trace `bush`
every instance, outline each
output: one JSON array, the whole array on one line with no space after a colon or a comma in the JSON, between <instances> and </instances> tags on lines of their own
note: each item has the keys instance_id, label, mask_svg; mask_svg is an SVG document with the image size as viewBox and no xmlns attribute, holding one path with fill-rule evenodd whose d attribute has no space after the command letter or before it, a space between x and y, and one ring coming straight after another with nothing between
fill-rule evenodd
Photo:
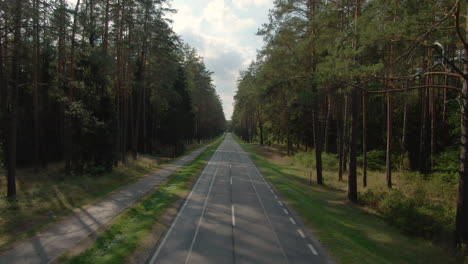
<instances>
[{"instance_id":1,"label":"bush","mask_svg":"<svg viewBox=\"0 0 468 264\"><path fill-rule=\"evenodd\" d=\"M434 162L434 171L433 175L438 178L446 182L449 182L453 184L457 184L459 176L458 173L460 166L459 162L460 158L459 156L460 154L458 150L450 150L441 153L435 157Z\"/></svg>"},{"instance_id":2,"label":"bush","mask_svg":"<svg viewBox=\"0 0 468 264\"><path fill-rule=\"evenodd\" d=\"M294 162L306 168L315 168L316 163L315 156L315 152L297 152L293 157Z\"/></svg>"},{"instance_id":3,"label":"bush","mask_svg":"<svg viewBox=\"0 0 468 264\"><path fill-rule=\"evenodd\" d=\"M374 192L369 190L360 196L360 203L371 208L379 213L383 217L402 230L406 233L421 236L428 238L445 237L450 237L454 229L454 225L455 211L448 208L432 204L430 200L423 195L419 195L415 197L408 197L401 192L396 190L388 192Z\"/></svg>"},{"instance_id":4,"label":"bush","mask_svg":"<svg viewBox=\"0 0 468 264\"><path fill-rule=\"evenodd\" d=\"M315 168L316 166L316 159L315 152L313 151L311 152L299 152L294 155L293 159L295 163L297 163L306 168ZM337 156L335 154L325 153L326 152L322 153L322 162L323 170L334 171L338 170L338 168L339 162Z\"/></svg>"},{"instance_id":5,"label":"bush","mask_svg":"<svg viewBox=\"0 0 468 264\"><path fill-rule=\"evenodd\" d=\"M335 171L337 171L339 168L339 161L337 155L328 153L323 153L322 156L322 161L324 170Z\"/></svg>"},{"instance_id":6,"label":"bush","mask_svg":"<svg viewBox=\"0 0 468 264\"><path fill-rule=\"evenodd\" d=\"M377 171L381 171L385 170L386 162L386 155L385 151L381 150L372 150L367 152L367 169ZM363 157L361 154L357 159L358 164L362 167L363 165Z\"/></svg>"}]
</instances>

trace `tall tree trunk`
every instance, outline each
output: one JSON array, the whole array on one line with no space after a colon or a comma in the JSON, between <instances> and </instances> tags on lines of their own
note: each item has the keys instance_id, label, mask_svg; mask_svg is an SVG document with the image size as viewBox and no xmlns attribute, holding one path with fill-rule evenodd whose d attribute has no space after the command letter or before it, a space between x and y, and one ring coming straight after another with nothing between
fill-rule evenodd
<instances>
[{"instance_id":1,"label":"tall tree trunk","mask_svg":"<svg viewBox=\"0 0 468 264\"><path fill-rule=\"evenodd\" d=\"M360 99L359 89L355 87L352 90L352 124L351 132L350 149L349 171L348 182L348 199L353 202L357 202L357 143L359 128Z\"/></svg>"},{"instance_id":2,"label":"tall tree trunk","mask_svg":"<svg viewBox=\"0 0 468 264\"><path fill-rule=\"evenodd\" d=\"M139 77L138 75L139 84L136 92L137 98L136 106L137 108L135 122L134 134L132 140L132 150L133 158L136 159L137 157L138 147L140 132L140 127L141 125L143 112L145 111L144 106L145 95L146 67L147 46L147 42L148 28L147 26L149 18L149 14L151 6L147 2L147 6L145 8L145 15L143 28L144 34L141 47Z\"/></svg>"},{"instance_id":3,"label":"tall tree trunk","mask_svg":"<svg viewBox=\"0 0 468 264\"><path fill-rule=\"evenodd\" d=\"M392 161L391 156L392 148L392 135L393 113L393 107L391 93L387 91L387 138L386 159L386 176L387 186L388 188L392 188Z\"/></svg>"},{"instance_id":4,"label":"tall tree trunk","mask_svg":"<svg viewBox=\"0 0 468 264\"><path fill-rule=\"evenodd\" d=\"M34 168L35 172L39 172L40 162L40 132L40 119L39 115L40 111L39 100L39 88L40 64L39 60L40 56L40 50L39 27L39 8L40 0L33 0L33 9L34 13L33 18L33 46L34 44L33 53L33 68L34 66L33 75L33 90L34 128Z\"/></svg>"},{"instance_id":5,"label":"tall tree trunk","mask_svg":"<svg viewBox=\"0 0 468 264\"><path fill-rule=\"evenodd\" d=\"M342 181L343 175L343 166L344 160L343 156L344 152L343 143L343 126L344 128L343 112L342 105L343 99L341 95L339 95L339 103L336 105L337 109L337 151L339 158L339 166L338 175L339 181Z\"/></svg>"},{"instance_id":6,"label":"tall tree trunk","mask_svg":"<svg viewBox=\"0 0 468 264\"><path fill-rule=\"evenodd\" d=\"M74 98L74 79L75 57L75 51L76 43L75 39L77 28L77 19L80 2L80 0L76 1L76 5L73 17L73 21L71 38L70 59L68 85L69 92L68 90L68 107L73 102ZM72 133L72 124L73 120L72 120L71 116L67 115L65 117L65 143L68 155L69 162L76 165L77 161L77 157L73 157L74 155L74 145ZM74 165L69 164L67 168L68 174Z\"/></svg>"},{"instance_id":7,"label":"tall tree trunk","mask_svg":"<svg viewBox=\"0 0 468 264\"><path fill-rule=\"evenodd\" d=\"M435 132L436 126L435 122L436 122L435 101L435 92L433 87L430 88L429 103L429 107L430 107L429 111L431 119L431 128L430 151L430 172L434 166L434 159L436 144L436 137ZM431 84L434 84L434 76L430 76L431 80Z\"/></svg>"},{"instance_id":8,"label":"tall tree trunk","mask_svg":"<svg viewBox=\"0 0 468 264\"><path fill-rule=\"evenodd\" d=\"M346 94L345 96L344 111L344 127L343 132L344 130L343 141L343 161L342 168L343 166L343 171L347 171L347 161L349 150L349 102L349 98Z\"/></svg>"},{"instance_id":9,"label":"tall tree trunk","mask_svg":"<svg viewBox=\"0 0 468 264\"><path fill-rule=\"evenodd\" d=\"M263 121L260 108L257 104L256 108L256 112L259 129L260 137L260 145L264 146L264 134Z\"/></svg>"},{"instance_id":10,"label":"tall tree trunk","mask_svg":"<svg viewBox=\"0 0 468 264\"><path fill-rule=\"evenodd\" d=\"M447 106L448 92L447 94L448 90L447 88L444 88L443 93L443 105L442 122L445 123L446 121ZM448 75L445 75L444 78L444 86L447 86L448 84Z\"/></svg>"},{"instance_id":11,"label":"tall tree trunk","mask_svg":"<svg viewBox=\"0 0 468 264\"><path fill-rule=\"evenodd\" d=\"M316 166L317 180L317 184L322 185L323 185L322 164L322 154L323 138L322 127L320 118L321 114L320 107L322 106L318 105L314 108L316 108L313 112L314 117L313 120L314 126L313 124L314 130L314 134L316 138L315 140L316 144L315 148L316 158Z\"/></svg>"},{"instance_id":12,"label":"tall tree trunk","mask_svg":"<svg viewBox=\"0 0 468 264\"><path fill-rule=\"evenodd\" d=\"M7 128L6 124L7 124L6 116L8 111L8 100L7 102L8 94L8 83L5 70L5 63L4 59L5 55L4 51L6 50L6 33L0 31L0 128L2 132L2 136L7 134ZM4 143L4 146L7 147L6 135L5 138L1 138L1 143ZM3 28L4 24L4 21L0 19L0 28ZM6 154L8 150L4 150ZM1 37L4 36L4 39Z\"/></svg>"},{"instance_id":13,"label":"tall tree trunk","mask_svg":"<svg viewBox=\"0 0 468 264\"><path fill-rule=\"evenodd\" d=\"M329 132L329 126L331 114L331 96L328 96L326 102L327 100L327 108L325 124L324 131L324 145L323 149L327 154L329 151L329 143L328 145L329 138L328 140Z\"/></svg>"},{"instance_id":14,"label":"tall tree trunk","mask_svg":"<svg viewBox=\"0 0 468 264\"><path fill-rule=\"evenodd\" d=\"M420 134L419 145L420 143L419 150L419 169L421 173L425 174L428 172L427 155L428 150L427 145L427 133L428 105L428 90L429 89L425 88L420 90L421 106L421 121ZM426 76L425 81L426 86L430 85L430 80L429 76ZM431 50L428 51L428 57L432 56L431 55ZM426 65L429 67L429 64Z\"/></svg>"},{"instance_id":15,"label":"tall tree trunk","mask_svg":"<svg viewBox=\"0 0 468 264\"><path fill-rule=\"evenodd\" d=\"M90 26L91 28L89 30L89 43L92 48L96 47L95 46L96 32L96 28L95 9L95 4L94 0L87 0L89 1L90 17Z\"/></svg>"},{"instance_id":16,"label":"tall tree trunk","mask_svg":"<svg viewBox=\"0 0 468 264\"><path fill-rule=\"evenodd\" d=\"M363 137L362 135L363 153L363 186L367 188L367 95L365 91L363 91L362 110L362 118L363 118L362 122L362 126L363 130L362 129Z\"/></svg>"},{"instance_id":17,"label":"tall tree trunk","mask_svg":"<svg viewBox=\"0 0 468 264\"><path fill-rule=\"evenodd\" d=\"M360 101L361 97L359 88L353 86L352 91L352 126L351 130L350 151L349 177L348 180L348 196L349 200L353 202L357 202L358 197L357 196L357 144L359 127L360 105ZM356 0L355 3L355 24L354 22L355 30L354 50L358 50L359 44L359 40L358 21L360 16L361 8L361 0ZM359 79L357 79L357 83L359 84ZM356 62L358 60L355 58Z\"/></svg>"},{"instance_id":18,"label":"tall tree trunk","mask_svg":"<svg viewBox=\"0 0 468 264\"><path fill-rule=\"evenodd\" d=\"M8 142L7 165L8 168L7 173L7 197L14 200L16 197L16 171L17 149L17 132L18 110L18 99L20 75L20 59L19 55L21 48L21 31L22 9L22 0L15 0L14 23L13 55L12 62L12 77L11 94L10 98L11 102L9 117L9 135Z\"/></svg>"},{"instance_id":19,"label":"tall tree trunk","mask_svg":"<svg viewBox=\"0 0 468 264\"><path fill-rule=\"evenodd\" d=\"M456 14L457 28L459 37L464 46L464 65L463 69L464 77L461 98L461 137L460 160L460 167L459 190L457 203L456 224L456 242L459 247L468 242L468 164L468 42L468 30L465 30L465 36L463 37L460 32L461 30L459 24L460 3L458 1L458 6ZM466 29L468 29L468 19L466 19Z\"/></svg>"},{"instance_id":20,"label":"tall tree trunk","mask_svg":"<svg viewBox=\"0 0 468 264\"><path fill-rule=\"evenodd\" d=\"M104 31L103 44L103 49L106 54L108 51L108 44L109 28L109 24L110 20L109 16L110 8L110 0L106 0L105 11Z\"/></svg>"},{"instance_id":21,"label":"tall tree trunk","mask_svg":"<svg viewBox=\"0 0 468 264\"><path fill-rule=\"evenodd\" d=\"M402 135L400 144L401 150L401 163L400 167L403 168L404 164L404 159L406 155L406 134L407 126L408 112L407 105L408 103L406 99L404 99L404 107L403 120Z\"/></svg>"}]
</instances>

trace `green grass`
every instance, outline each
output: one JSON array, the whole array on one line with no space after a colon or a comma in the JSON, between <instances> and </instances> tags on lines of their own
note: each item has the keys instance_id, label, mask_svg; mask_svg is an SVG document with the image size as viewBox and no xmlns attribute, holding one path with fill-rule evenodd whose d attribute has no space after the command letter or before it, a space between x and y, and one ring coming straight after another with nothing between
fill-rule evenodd
<instances>
[{"instance_id":1,"label":"green grass","mask_svg":"<svg viewBox=\"0 0 468 264\"><path fill-rule=\"evenodd\" d=\"M145 198L116 219L114 224L99 237L94 242L90 248L69 260L62 258L61 262L80 263L126 263L127 258L131 256L143 240L151 231L154 225L160 222L161 218L168 209L176 202L186 196L197 178L221 142L220 141L206 149L202 154L187 166L178 172L171 176L168 182L160 187L156 192Z\"/></svg>"},{"instance_id":2,"label":"green grass","mask_svg":"<svg viewBox=\"0 0 468 264\"><path fill-rule=\"evenodd\" d=\"M255 146L241 143L242 147L249 153L254 162L287 201L298 213L302 218L307 226L312 229L318 238L335 260L339 263L456 263L447 252L428 241L408 236L402 234L400 230L390 225L382 219L358 206L348 202L346 198L346 192L340 189L327 186L309 185L302 169L294 166L289 163L283 164L271 158L266 158Z\"/></svg>"},{"instance_id":3,"label":"green grass","mask_svg":"<svg viewBox=\"0 0 468 264\"><path fill-rule=\"evenodd\" d=\"M75 209L92 202L119 188L132 183L154 171L162 165L175 159L162 158L140 155L137 160L129 159L128 163L117 167L111 172L98 175L75 175L65 176L63 163L49 164L47 168L36 173L31 169L21 169L17 171L17 202L13 205L2 195L0 199L0 249L6 248L14 242L33 235L42 230L48 225L67 215ZM6 179L4 171L0 170L0 194L6 193ZM188 148L188 152L209 143L205 142L201 145L192 144Z\"/></svg>"}]
</instances>

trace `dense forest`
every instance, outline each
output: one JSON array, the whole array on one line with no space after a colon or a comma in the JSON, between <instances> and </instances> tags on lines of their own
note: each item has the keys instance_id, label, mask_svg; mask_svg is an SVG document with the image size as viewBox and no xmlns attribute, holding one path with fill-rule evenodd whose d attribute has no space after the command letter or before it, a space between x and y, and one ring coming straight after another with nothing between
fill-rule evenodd
<instances>
[{"instance_id":1,"label":"dense forest","mask_svg":"<svg viewBox=\"0 0 468 264\"><path fill-rule=\"evenodd\" d=\"M367 171L375 169L375 161L382 160L386 187L390 189L394 186L392 171L399 170L418 172L425 180L440 174L444 181L458 183L458 201L452 201L457 212L453 214L455 244L459 246L468 243L468 139L468 23L467 2L458 0L287 0L276 0L268 21L257 33L264 38L265 44L247 70L242 71L239 79L231 128L239 137L248 142L257 142L263 145L280 144L285 145L290 156L296 151L314 151L315 175L318 184L325 184L327 179L323 177L322 157L330 154L337 157L339 166L336 177L342 180L347 173L349 201L358 202L358 184L364 187L368 184ZM362 182L357 182L357 173L362 173ZM414 218L413 225L424 225Z\"/></svg>"},{"instance_id":2,"label":"dense forest","mask_svg":"<svg viewBox=\"0 0 468 264\"><path fill-rule=\"evenodd\" d=\"M63 162L66 174L71 176L89 172L107 171L139 154L159 154L163 148L171 150L171 155L181 155L186 143L208 139L220 134L225 128L225 119L220 99L216 92L211 76L200 56L173 32L166 14L173 12L165 0L78 0L73 2L64 0L9 0L0 2L0 155L8 180L8 197L14 198L16 193L15 174L17 167L33 167L37 172L52 162Z\"/></svg>"}]
</instances>

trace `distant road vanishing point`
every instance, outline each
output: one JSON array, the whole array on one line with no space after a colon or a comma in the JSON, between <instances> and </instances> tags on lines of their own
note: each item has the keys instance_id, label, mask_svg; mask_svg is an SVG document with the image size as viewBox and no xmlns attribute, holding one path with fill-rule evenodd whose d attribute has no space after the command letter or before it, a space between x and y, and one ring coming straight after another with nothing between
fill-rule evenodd
<instances>
[{"instance_id":1,"label":"distant road vanishing point","mask_svg":"<svg viewBox=\"0 0 468 264\"><path fill-rule=\"evenodd\" d=\"M165 236L159 243L155 253L149 258L149 263L171 264L180 263L214 263L218 264L241 263L269 264L282 263L300 264L304 263L329 263L327 256L320 250L320 246L310 238L288 210L270 185L264 178L244 151L233 139L230 133L215 153L196 183Z\"/></svg>"}]
</instances>

